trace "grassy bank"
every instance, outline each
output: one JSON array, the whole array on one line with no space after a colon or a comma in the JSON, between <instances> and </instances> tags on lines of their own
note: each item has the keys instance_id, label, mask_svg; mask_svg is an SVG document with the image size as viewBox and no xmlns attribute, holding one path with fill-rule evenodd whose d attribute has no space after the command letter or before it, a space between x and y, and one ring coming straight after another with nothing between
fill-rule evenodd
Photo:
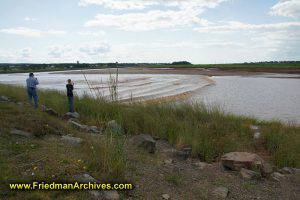
<instances>
[{"instance_id":1,"label":"grassy bank","mask_svg":"<svg viewBox=\"0 0 300 200\"><path fill-rule=\"evenodd\" d=\"M192 153L194 157L198 157L204 161L211 162L217 160L222 154L232 151L239 151L266 152L274 164L279 167L287 166L296 167L300 167L300 128L292 125L284 125L277 122L260 122L254 119L225 114L217 108L209 108L200 104L182 104L178 105L168 104L137 103L129 104L121 104L108 102L102 99L95 99L87 97L79 98L75 97L75 110L80 113L84 123L104 127L107 121L114 119L123 126L127 135L144 133L166 139L178 148L192 147ZM43 104L54 109L62 114L66 112L67 104L65 94L55 91L45 91L39 90L40 104ZM26 102L26 95L24 88L0 85L0 94L5 95L16 101L21 101ZM256 124L261 127L263 137L259 140L253 140L253 131L248 127L252 124Z\"/></svg>"}]
</instances>

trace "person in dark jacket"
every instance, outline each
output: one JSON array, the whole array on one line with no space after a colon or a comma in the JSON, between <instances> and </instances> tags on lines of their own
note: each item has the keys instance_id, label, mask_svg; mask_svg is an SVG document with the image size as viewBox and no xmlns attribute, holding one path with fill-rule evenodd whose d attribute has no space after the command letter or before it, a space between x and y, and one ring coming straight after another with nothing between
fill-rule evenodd
<instances>
[{"instance_id":1,"label":"person in dark jacket","mask_svg":"<svg viewBox=\"0 0 300 200\"><path fill-rule=\"evenodd\" d=\"M66 85L67 90L68 104L68 111L73 113L74 111L74 106L73 95L74 83L70 80L72 79L68 79L68 83Z\"/></svg>"},{"instance_id":2,"label":"person in dark jacket","mask_svg":"<svg viewBox=\"0 0 300 200\"><path fill-rule=\"evenodd\" d=\"M39 83L38 79L34 77L34 74L32 73L30 73L28 78L26 79L27 91L29 103L32 105L32 97L34 100L34 108L37 109L38 107L38 102L37 89L36 87Z\"/></svg>"}]
</instances>

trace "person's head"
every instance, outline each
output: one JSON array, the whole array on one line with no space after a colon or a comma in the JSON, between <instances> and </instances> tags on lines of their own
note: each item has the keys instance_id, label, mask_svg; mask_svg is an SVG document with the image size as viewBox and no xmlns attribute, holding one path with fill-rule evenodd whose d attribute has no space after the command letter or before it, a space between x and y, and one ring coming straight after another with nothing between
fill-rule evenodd
<instances>
[{"instance_id":1,"label":"person's head","mask_svg":"<svg viewBox=\"0 0 300 200\"><path fill-rule=\"evenodd\" d=\"M71 83L71 79L68 79L68 83L70 84Z\"/></svg>"},{"instance_id":2,"label":"person's head","mask_svg":"<svg viewBox=\"0 0 300 200\"><path fill-rule=\"evenodd\" d=\"M29 73L29 77L34 77L34 75L31 71L31 73Z\"/></svg>"}]
</instances>

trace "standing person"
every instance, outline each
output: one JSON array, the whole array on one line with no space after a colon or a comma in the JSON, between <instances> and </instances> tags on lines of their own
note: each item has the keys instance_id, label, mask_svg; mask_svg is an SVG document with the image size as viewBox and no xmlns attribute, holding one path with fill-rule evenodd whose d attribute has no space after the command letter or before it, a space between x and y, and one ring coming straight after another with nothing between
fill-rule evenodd
<instances>
[{"instance_id":1,"label":"standing person","mask_svg":"<svg viewBox=\"0 0 300 200\"><path fill-rule=\"evenodd\" d=\"M73 113L74 111L74 106L73 95L74 83L70 80L72 79L68 79L66 86L67 90L68 104L68 111Z\"/></svg>"},{"instance_id":2,"label":"standing person","mask_svg":"<svg viewBox=\"0 0 300 200\"><path fill-rule=\"evenodd\" d=\"M29 103L32 105L32 97L34 100L34 108L37 109L38 107L38 102L37 89L36 87L39 83L38 79L34 77L34 74L33 73L29 73L29 77L26 80L27 90Z\"/></svg>"}]
</instances>

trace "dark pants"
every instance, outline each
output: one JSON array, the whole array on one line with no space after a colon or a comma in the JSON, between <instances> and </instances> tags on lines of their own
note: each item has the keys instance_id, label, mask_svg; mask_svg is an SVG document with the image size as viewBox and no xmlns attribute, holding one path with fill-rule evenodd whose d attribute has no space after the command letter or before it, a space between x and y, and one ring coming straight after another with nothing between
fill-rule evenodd
<instances>
[{"instance_id":1,"label":"dark pants","mask_svg":"<svg viewBox=\"0 0 300 200\"><path fill-rule=\"evenodd\" d=\"M68 111L70 112L74 112L74 105L73 96L69 97L71 96L68 96Z\"/></svg>"},{"instance_id":2,"label":"dark pants","mask_svg":"<svg viewBox=\"0 0 300 200\"><path fill-rule=\"evenodd\" d=\"M29 87L28 89L27 87L28 99L30 104L32 105L32 97L34 100L34 107L37 108L38 106L38 98L36 88Z\"/></svg>"}]
</instances>

